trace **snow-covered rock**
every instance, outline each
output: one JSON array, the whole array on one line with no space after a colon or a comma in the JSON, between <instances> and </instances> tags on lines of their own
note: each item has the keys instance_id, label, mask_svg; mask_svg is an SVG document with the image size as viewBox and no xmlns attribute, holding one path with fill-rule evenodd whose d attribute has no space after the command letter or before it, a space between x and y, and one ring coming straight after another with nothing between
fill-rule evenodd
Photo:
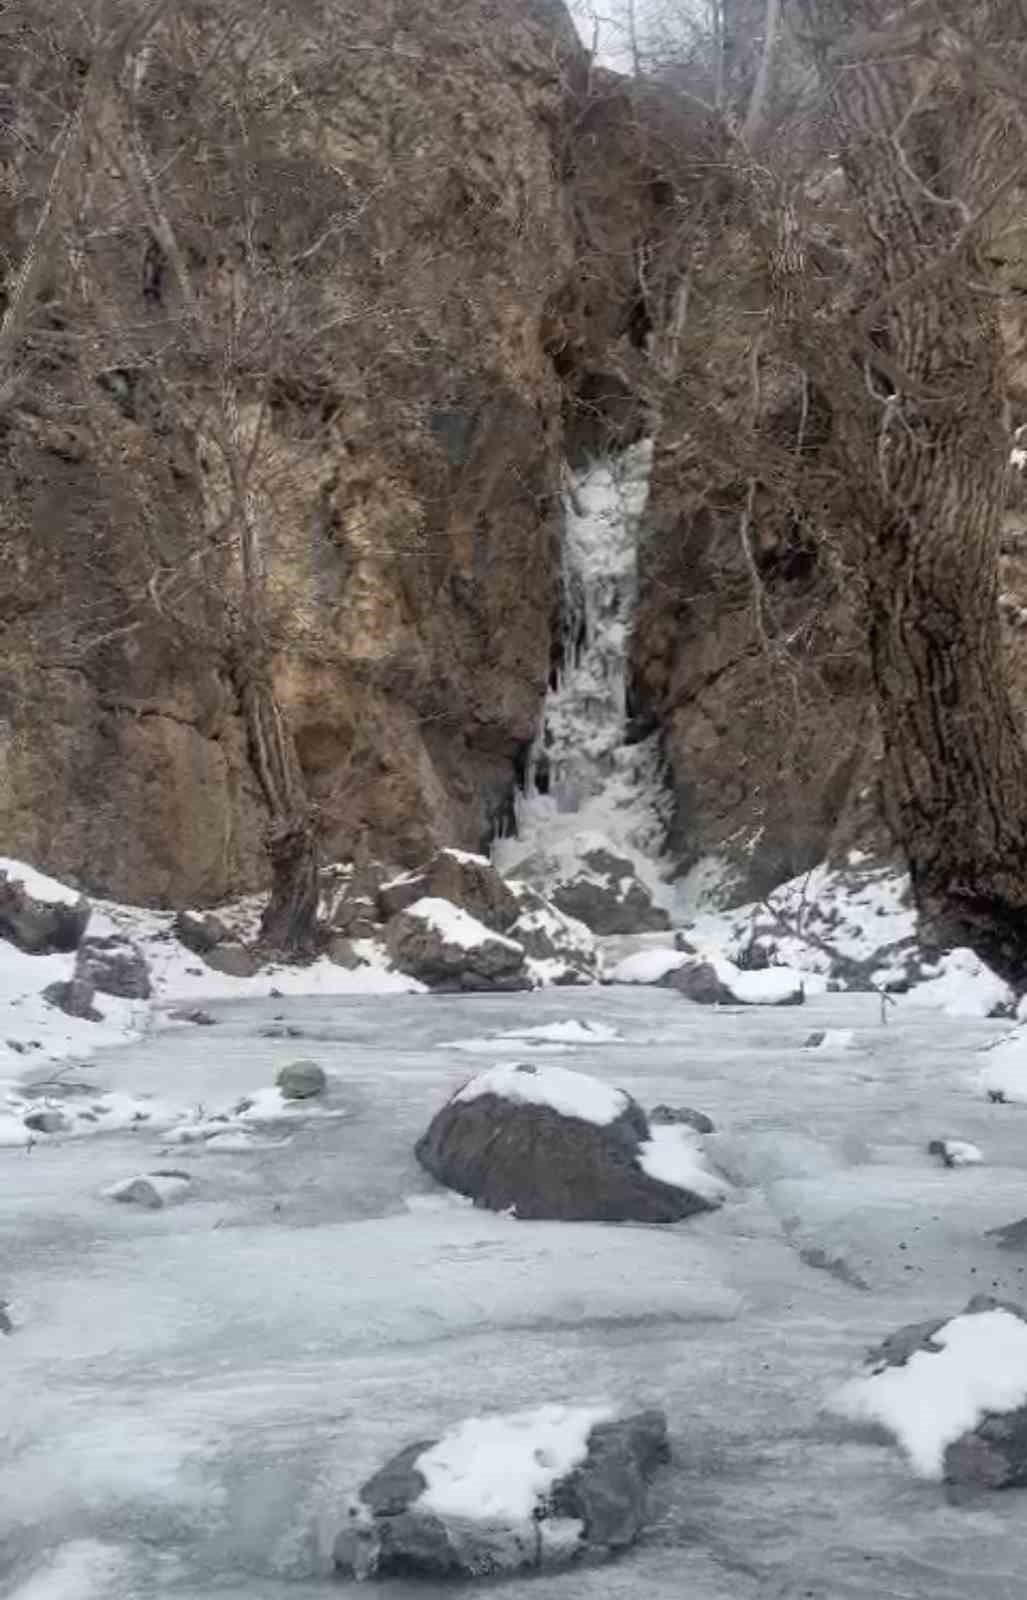
<instances>
[{"instance_id":1,"label":"snow-covered rock","mask_svg":"<svg viewBox=\"0 0 1027 1600\"><path fill-rule=\"evenodd\" d=\"M600 845L584 852L568 871L566 864L542 851L517 864L516 877L546 896L558 909L599 935L620 935L667 929L671 925L667 911L654 904L650 890L637 875L633 861Z\"/></svg>"},{"instance_id":2,"label":"snow-covered rock","mask_svg":"<svg viewBox=\"0 0 1027 1600\"><path fill-rule=\"evenodd\" d=\"M158 1171L123 1180L108 1187L104 1192L106 1197L122 1203L130 1203L154 1210L177 1204L186 1199L191 1189L191 1179L187 1173L176 1171Z\"/></svg>"},{"instance_id":3,"label":"snow-covered rock","mask_svg":"<svg viewBox=\"0 0 1027 1600\"><path fill-rule=\"evenodd\" d=\"M648 1483L658 1466L670 1459L665 1416L656 1410L618 1419L608 1407L546 1404L520 1413L469 1419L430 1444L417 1443L402 1451L361 1487L333 1549L336 1567L355 1576L453 1578L564 1566L582 1558L607 1558L635 1542L644 1524Z\"/></svg>"},{"instance_id":4,"label":"snow-covered rock","mask_svg":"<svg viewBox=\"0 0 1027 1600\"><path fill-rule=\"evenodd\" d=\"M1018 1306L979 1295L957 1317L901 1329L870 1354L871 1374L848 1383L834 1400L831 1408L851 1420L879 1423L897 1438L917 1475L929 1479L974 1483L993 1488L1027 1485L1027 1314Z\"/></svg>"},{"instance_id":5,"label":"snow-covered rock","mask_svg":"<svg viewBox=\"0 0 1027 1600\"><path fill-rule=\"evenodd\" d=\"M742 970L721 956L710 959L686 956L680 964L668 970L660 981L662 986L672 988L691 1001L702 1004L749 1005L799 1005L805 1001L803 976L792 968L772 966L756 970Z\"/></svg>"},{"instance_id":6,"label":"snow-covered rock","mask_svg":"<svg viewBox=\"0 0 1027 1600\"><path fill-rule=\"evenodd\" d=\"M445 900L425 896L391 918L386 931L386 945L395 967L433 988L449 990L507 990L531 987L523 946L511 939L495 933L462 909Z\"/></svg>"},{"instance_id":7,"label":"snow-covered rock","mask_svg":"<svg viewBox=\"0 0 1027 1600\"><path fill-rule=\"evenodd\" d=\"M552 976L550 981L558 983L591 982L597 977L601 968L601 956L593 933L584 923L567 914L524 882L513 879L508 886L518 902L518 916L505 931L521 945L532 962L551 963L563 969Z\"/></svg>"},{"instance_id":8,"label":"snow-covered rock","mask_svg":"<svg viewBox=\"0 0 1027 1600\"><path fill-rule=\"evenodd\" d=\"M378 893L378 903L384 917L389 918L412 906L417 900L427 898L444 900L454 904L491 931L506 934L520 913L516 896L487 858L459 850L446 848L438 850L421 868L383 883Z\"/></svg>"},{"instance_id":9,"label":"snow-covered rock","mask_svg":"<svg viewBox=\"0 0 1027 1600\"><path fill-rule=\"evenodd\" d=\"M91 916L91 906L83 896L30 867L6 857L0 857L0 938L9 939L20 949L31 954L74 951L83 935Z\"/></svg>"},{"instance_id":10,"label":"snow-covered rock","mask_svg":"<svg viewBox=\"0 0 1027 1600\"><path fill-rule=\"evenodd\" d=\"M958 1139L934 1139L928 1143L928 1153L939 1157L946 1167L952 1168L979 1164L982 1160L982 1153L979 1147L971 1142Z\"/></svg>"},{"instance_id":11,"label":"snow-covered rock","mask_svg":"<svg viewBox=\"0 0 1027 1600\"><path fill-rule=\"evenodd\" d=\"M629 1095L593 1077L556 1066L520 1062L500 1064L472 1079L440 1110L415 1148L419 1162L440 1182L492 1210L509 1211L524 1219L672 1222L713 1206L721 1196L696 1144L690 1147L694 1170L683 1154L671 1171L671 1157L661 1161L659 1151L670 1151L662 1130L651 1131L643 1111Z\"/></svg>"}]
</instances>

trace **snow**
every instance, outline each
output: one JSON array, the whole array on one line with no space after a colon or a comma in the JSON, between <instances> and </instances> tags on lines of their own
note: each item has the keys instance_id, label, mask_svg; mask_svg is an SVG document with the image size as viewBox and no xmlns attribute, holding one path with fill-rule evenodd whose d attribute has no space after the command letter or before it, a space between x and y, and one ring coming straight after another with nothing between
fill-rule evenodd
<instances>
[{"instance_id":1,"label":"snow","mask_svg":"<svg viewBox=\"0 0 1027 1600\"><path fill-rule=\"evenodd\" d=\"M612 967L606 974L610 982L624 984L656 984L671 971L687 963L692 958L686 953L667 947L639 950L626 956Z\"/></svg>"},{"instance_id":2,"label":"snow","mask_svg":"<svg viewBox=\"0 0 1027 1600\"><path fill-rule=\"evenodd\" d=\"M461 864L482 867L488 867L490 863L488 857L477 853L470 852L452 847L445 847L440 853L449 857Z\"/></svg>"},{"instance_id":3,"label":"snow","mask_svg":"<svg viewBox=\"0 0 1027 1600\"><path fill-rule=\"evenodd\" d=\"M613 1416L612 1407L587 1407L550 1404L503 1416L472 1418L459 1425L416 1459L414 1466L425 1478L426 1486L416 1505L446 1518L463 1519L478 1523L516 1525L527 1522L557 1482L585 1460L591 1428Z\"/></svg>"},{"instance_id":4,"label":"snow","mask_svg":"<svg viewBox=\"0 0 1027 1600\"><path fill-rule=\"evenodd\" d=\"M963 1166L980 1164L983 1158L979 1147L968 1141L947 1139L942 1141L945 1157L952 1166Z\"/></svg>"},{"instance_id":5,"label":"snow","mask_svg":"<svg viewBox=\"0 0 1027 1600\"><path fill-rule=\"evenodd\" d=\"M833 1407L851 1420L880 1422L897 1437L918 1476L933 1480L943 1477L945 1448L976 1427L987 1413L1015 1410L1027 1400L1027 1324L1006 1310L1000 1309L953 1318L932 1337L943 1348L938 1352L916 1351L904 1366L893 1366L845 1386Z\"/></svg>"},{"instance_id":6,"label":"snow","mask_svg":"<svg viewBox=\"0 0 1027 1600\"><path fill-rule=\"evenodd\" d=\"M823 1036L816 1044L808 1047L813 1050L824 1052L846 1051L856 1048L856 1035L852 1029L828 1029L823 1031Z\"/></svg>"},{"instance_id":7,"label":"snow","mask_svg":"<svg viewBox=\"0 0 1027 1600\"><path fill-rule=\"evenodd\" d=\"M424 922L440 935L446 943L467 950L475 949L486 942L494 942L516 951L521 948L516 942L494 932L461 908L444 899L430 896L420 898L406 909L406 914Z\"/></svg>"},{"instance_id":8,"label":"snow","mask_svg":"<svg viewBox=\"0 0 1027 1600\"><path fill-rule=\"evenodd\" d=\"M715 957L712 963L720 980L728 986L741 1002L753 1005L774 1005L794 995L800 987L823 988L825 984L819 974L808 976L795 967L775 966L757 970L740 969L723 957Z\"/></svg>"},{"instance_id":9,"label":"snow","mask_svg":"<svg viewBox=\"0 0 1027 1600\"><path fill-rule=\"evenodd\" d=\"M728 1186L708 1165L703 1154L700 1136L689 1127L677 1124L656 1124L651 1127L649 1140L641 1144L638 1158L639 1164L649 1176L661 1182L690 1191L712 1201L721 1201L728 1191Z\"/></svg>"},{"instance_id":10,"label":"snow","mask_svg":"<svg viewBox=\"0 0 1027 1600\"><path fill-rule=\"evenodd\" d=\"M95 1600L101 1600L110 1593L115 1582L123 1577L127 1564L124 1551L115 1546L91 1540L75 1540L48 1554L36 1572L9 1592L9 1600Z\"/></svg>"},{"instance_id":11,"label":"snow","mask_svg":"<svg viewBox=\"0 0 1027 1600\"><path fill-rule=\"evenodd\" d=\"M616 1029L583 1019L570 1019L565 1022L508 1030L497 1034L443 1042L437 1048L453 1049L472 1054L519 1054L528 1046L535 1053L573 1053L576 1047L583 1045L598 1045L622 1042L621 1036Z\"/></svg>"},{"instance_id":12,"label":"snow","mask_svg":"<svg viewBox=\"0 0 1027 1600\"><path fill-rule=\"evenodd\" d=\"M107 1187L103 1192L106 1197L120 1202L135 1203L154 1209L178 1203L186 1198L191 1187L189 1178L163 1173L137 1175Z\"/></svg>"},{"instance_id":13,"label":"snow","mask_svg":"<svg viewBox=\"0 0 1027 1600\"><path fill-rule=\"evenodd\" d=\"M911 998L915 1004L936 1007L951 1017L988 1017L998 1006L1011 1006L1012 992L1008 985L985 965L971 949L957 948L942 957L936 968L936 974L913 988Z\"/></svg>"},{"instance_id":14,"label":"snow","mask_svg":"<svg viewBox=\"0 0 1027 1600\"><path fill-rule=\"evenodd\" d=\"M590 1076L558 1066L504 1063L476 1076L457 1093L455 1100L466 1102L491 1094L515 1103L547 1106L561 1115L603 1125L613 1122L625 1109L628 1098L623 1091L613 1088Z\"/></svg>"},{"instance_id":15,"label":"snow","mask_svg":"<svg viewBox=\"0 0 1027 1600\"><path fill-rule=\"evenodd\" d=\"M14 858L0 856L0 875L21 883L30 897L39 902L54 904L76 904L81 897L79 891L70 888L57 880Z\"/></svg>"},{"instance_id":16,"label":"snow","mask_svg":"<svg viewBox=\"0 0 1027 1600\"><path fill-rule=\"evenodd\" d=\"M982 1065L976 1075L977 1086L987 1095L998 1096L1012 1103L1027 1104L1027 1027L1018 1026L982 1051Z\"/></svg>"}]
</instances>

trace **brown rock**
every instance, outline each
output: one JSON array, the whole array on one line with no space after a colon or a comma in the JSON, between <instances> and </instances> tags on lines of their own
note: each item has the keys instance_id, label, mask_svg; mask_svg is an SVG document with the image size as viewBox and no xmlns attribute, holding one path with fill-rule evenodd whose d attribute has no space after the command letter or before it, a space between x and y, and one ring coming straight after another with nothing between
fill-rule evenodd
<instances>
[{"instance_id":1,"label":"brown rock","mask_svg":"<svg viewBox=\"0 0 1027 1600\"><path fill-rule=\"evenodd\" d=\"M5 871L0 871L0 938L8 939L29 954L74 951L85 931L91 914L89 902L82 897L73 902L54 902L34 898L20 880L9 877Z\"/></svg>"},{"instance_id":2,"label":"brown rock","mask_svg":"<svg viewBox=\"0 0 1027 1600\"><path fill-rule=\"evenodd\" d=\"M239 978L253 977L260 970L259 961L243 945L236 943L226 943L208 951L203 958L206 965L223 974Z\"/></svg>"},{"instance_id":3,"label":"brown rock","mask_svg":"<svg viewBox=\"0 0 1027 1600\"><path fill-rule=\"evenodd\" d=\"M393 917L386 928L386 944L391 960L397 968L436 989L451 990L513 990L531 988L531 982L525 970L525 958L523 948L513 941L491 933L481 924L481 937L471 945L449 937L427 915L419 915L416 905Z\"/></svg>"}]
</instances>

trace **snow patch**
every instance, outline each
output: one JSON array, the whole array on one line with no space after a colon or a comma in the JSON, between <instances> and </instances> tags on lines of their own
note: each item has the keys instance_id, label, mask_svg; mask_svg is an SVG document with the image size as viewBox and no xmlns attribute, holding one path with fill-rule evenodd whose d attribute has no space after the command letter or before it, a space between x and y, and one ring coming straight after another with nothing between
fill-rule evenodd
<instances>
[{"instance_id":1,"label":"snow patch","mask_svg":"<svg viewBox=\"0 0 1027 1600\"><path fill-rule=\"evenodd\" d=\"M55 879L16 859L0 855L0 874L5 875L12 881L20 882L31 898L42 903L75 905L82 897L79 891L72 889Z\"/></svg>"},{"instance_id":2,"label":"snow patch","mask_svg":"<svg viewBox=\"0 0 1027 1600\"><path fill-rule=\"evenodd\" d=\"M638 1160L646 1174L657 1181L690 1191L712 1201L722 1201L728 1192L727 1185L709 1166L703 1153L699 1135L689 1127L679 1124L656 1124L651 1127L650 1138L640 1145Z\"/></svg>"},{"instance_id":3,"label":"snow patch","mask_svg":"<svg viewBox=\"0 0 1027 1600\"><path fill-rule=\"evenodd\" d=\"M520 952L522 947L514 941L492 931L462 908L442 898L428 896L421 898L408 907L405 914L423 921L435 931L449 944L468 950L477 948L486 942L493 942Z\"/></svg>"},{"instance_id":4,"label":"snow patch","mask_svg":"<svg viewBox=\"0 0 1027 1600\"><path fill-rule=\"evenodd\" d=\"M903 1366L892 1366L845 1385L831 1407L851 1420L879 1422L897 1437L918 1476L937 1480L943 1476L945 1448L976 1427L986 1414L1012 1411L1027 1402L1027 1324L1006 1310L997 1310L955 1317L932 1336L940 1351L917 1350Z\"/></svg>"},{"instance_id":5,"label":"snow patch","mask_svg":"<svg viewBox=\"0 0 1027 1600\"><path fill-rule=\"evenodd\" d=\"M1010 1005L1013 998L1011 989L970 949L961 947L948 952L932 971L936 974L912 988L909 1002L919 1006L933 1006L953 1017L988 1017L1000 1006Z\"/></svg>"},{"instance_id":6,"label":"snow patch","mask_svg":"<svg viewBox=\"0 0 1027 1600\"><path fill-rule=\"evenodd\" d=\"M503 1416L471 1418L454 1428L414 1461L414 1468L423 1475L427 1485L414 1505L444 1517L477 1523L509 1525L530 1522L537 1507L544 1502L555 1484L586 1459L591 1429L615 1415L610 1407L578 1407L550 1404Z\"/></svg>"},{"instance_id":7,"label":"snow patch","mask_svg":"<svg viewBox=\"0 0 1027 1600\"><path fill-rule=\"evenodd\" d=\"M656 984L669 973L687 963L692 958L686 953L667 947L640 950L627 956L613 966L607 974L608 980L613 983L626 984Z\"/></svg>"},{"instance_id":8,"label":"snow patch","mask_svg":"<svg viewBox=\"0 0 1027 1600\"><path fill-rule=\"evenodd\" d=\"M629 1098L622 1090L612 1088L596 1078L558 1066L504 1063L476 1076L455 1095L455 1101L467 1102L492 1094L514 1103L547 1106L561 1115L603 1125L613 1122L624 1110Z\"/></svg>"}]
</instances>

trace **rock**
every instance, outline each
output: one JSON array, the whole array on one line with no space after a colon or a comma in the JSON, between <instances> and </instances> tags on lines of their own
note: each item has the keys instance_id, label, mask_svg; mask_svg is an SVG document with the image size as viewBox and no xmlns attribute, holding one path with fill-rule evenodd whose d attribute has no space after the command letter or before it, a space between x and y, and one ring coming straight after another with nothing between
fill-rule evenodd
<instances>
[{"instance_id":1,"label":"rock","mask_svg":"<svg viewBox=\"0 0 1027 1600\"><path fill-rule=\"evenodd\" d=\"M11 1335L14 1331L14 1325L9 1315L8 1308L8 1303L5 1299L0 1299L0 1334L7 1335Z\"/></svg>"},{"instance_id":2,"label":"rock","mask_svg":"<svg viewBox=\"0 0 1027 1600\"><path fill-rule=\"evenodd\" d=\"M440 1183L472 1198L477 1204L496 1211L512 1210L520 1219L673 1222L713 1206L697 1193L652 1179L639 1165L640 1145L650 1137L645 1114L630 1096L619 1091L622 1105L610 1122L600 1123L558 1111L550 1104L523 1103L490 1091L467 1099L468 1086L441 1108L414 1149L419 1162ZM543 1085L552 1070L524 1064L509 1070L536 1076ZM565 1074L588 1086L597 1083L581 1074Z\"/></svg>"},{"instance_id":3,"label":"rock","mask_svg":"<svg viewBox=\"0 0 1027 1600\"><path fill-rule=\"evenodd\" d=\"M593 981L601 968L601 958L592 931L583 923L568 915L527 884L512 879L507 886L515 894L519 913L506 932L523 947L528 957L535 960L561 963L567 968L570 981Z\"/></svg>"},{"instance_id":4,"label":"rock","mask_svg":"<svg viewBox=\"0 0 1027 1600\"><path fill-rule=\"evenodd\" d=\"M188 1009L178 1008L167 1013L172 1020L187 1022L200 1026L207 1026L216 1025L219 1019L216 1018L202 1008L192 1008Z\"/></svg>"},{"instance_id":5,"label":"rock","mask_svg":"<svg viewBox=\"0 0 1027 1600\"><path fill-rule=\"evenodd\" d=\"M393 965L435 989L450 991L471 990L510 990L531 988L531 981L525 969L525 955L521 944L491 931L462 910L442 900L423 898L391 918L386 930L386 945Z\"/></svg>"},{"instance_id":6,"label":"rock","mask_svg":"<svg viewBox=\"0 0 1027 1600\"><path fill-rule=\"evenodd\" d=\"M304 1037L304 1030L298 1026L279 1023L262 1026L257 1032L260 1037L276 1039L290 1038L291 1039Z\"/></svg>"},{"instance_id":7,"label":"rock","mask_svg":"<svg viewBox=\"0 0 1027 1600\"><path fill-rule=\"evenodd\" d=\"M204 955L229 939L228 927L215 915L210 913L200 913L184 910L178 912L172 924L172 932L181 944L195 954Z\"/></svg>"},{"instance_id":8,"label":"rock","mask_svg":"<svg viewBox=\"0 0 1027 1600\"><path fill-rule=\"evenodd\" d=\"M379 889L378 904L384 918L388 919L409 908L420 898L442 899L457 906L494 933L506 934L519 916L521 908L517 897L502 877L485 857L453 849L443 849L436 852L425 865L416 871L386 883Z\"/></svg>"},{"instance_id":9,"label":"rock","mask_svg":"<svg viewBox=\"0 0 1027 1600\"><path fill-rule=\"evenodd\" d=\"M559 1567L581 1560L606 1560L636 1541L646 1519L648 1485L657 1468L670 1459L665 1414L654 1409L627 1418L595 1421L587 1433L585 1459L537 1495L531 1516L499 1515L487 1519L443 1514L422 1503L431 1469L426 1457L440 1441L423 1441L407 1447L363 1485L333 1551L336 1568L361 1578L374 1577L453 1579ZM474 1487L473 1455L466 1464L467 1479ZM531 1413L509 1419L521 1430Z\"/></svg>"},{"instance_id":10,"label":"rock","mask_svg":"<svg viewBox=\"0 0 1027 1600\"><path fill-rule=\"evenodd\" d=\"M260 969L258 960L241 943L232 942L219 945L202 956L207 966L225 975L240 978L247 978L256 975Z\"/></svg>"},{"instance_id":11,"label":"rock","mask_svg":"<svg viewBox=\"0 0 1027 1600\"><path fill-rule=\"evenodd\" d=\"M712 1120L706 1115L689 1107L674 1107L661 1103L649 1113L649 1124L680 1124L690 1126L701 1134L709 1134L715 1132L715 1126Z\"/></svg>"},{"instance_id":12,"label":"rock","mask_svg":"<svg viewBox=\"0 0 1027 1600\"><path fill-rule=\"evenodd\" d=\"M516 875L546 895L559 910L585 924L595 935L612 935L665 930L671 926L667 912L653 905L650 892L637 876L632 862L600 847L582 855L580 870L569 876L554 875L554 866L545 856L533 857L517 866Z\"/></svg>"},{"instance_id":13,"label":"rock","mask_svg":"<svg viewBox=\"0 0 1027 1600\"><path fill-rule=\"evenodd\" d=\"M153 992L148 965L140 949L132 941L119 935L83 939L78 948L75 966L75 977L103 993L130 999L148 999Z\"/></svg>"},{"instance_id":14,"label":"rock","mask_svg":"<svg viewBox=\"0 0 1027 1600\"><path fill-rule=\"evenodd\" d=\"M968 1141L953 1139L934 1139L929 1142L927 1149L929 1154L939 1157L945 1167L952 1168L979 1164L982 1158L979 1148Z\"/></svg>"},{"instance_id":15,"label":"rock","mask_svg":"<svg viewBox=\"0 0 1027 1600\"><path fill-rule=\"evenodd\" d=\"M315 1062L308 1060L298 1060L281 1068L275 1080L285 1099L304 1099L314 1097L324 1092L327 1080L323 1069Z\"/></svg>"},{"instance_id":16,"label":"rock","mask_svg":"<svg viewBox=\"0 0 1027 1600\"><path fill-rule=\"evenodd\" d=\"M103 1014L93 1006L94 991L91 985L78 978L73 978L66 981L56 981L47 986L42 992L43 998L70 1016L81 1019L97 1021L103 1021Z\"/></svg>"},{"instance_id":17,"label":"rock","mask_svg":"<svg viewBox=\"0 0 1027 1600\"><path fill-rule=\"evenodd\" d=\"M347 969L354 970L365 964L355 950L351 938L336 934L329 939L325 953L330 961Z\"/></svg>"},{"instance_id":18,"label":"rock","mask_svg":"<svg viewBox=\"0 0 1027 1600\"><path fill-rule=\"evenodd\" d=\"M812 1030L803 1042L802 1048L807 1049L812 1049L817 1048L824 1043L826 1036L826 1030Z\"/></svg>"},{"instance_id":19,"label":"rock","mask_svg":"<svg viewBox=\"0 0 1027 1600\"><path fill-rule=\"evenodd\" d=\"M1000 1412L987 1413L975 1426L947 1445L944 1452L944 1480L949 1483L971 1485L992 1489L1027 1486L1027 1404ZM916 1352L937 1353L943 1348L934 1337L953 1319L945 1317L930 1322L906 1326L892 1334L868 1354L868 1362L877 1370L905 1366ZM1027 1324L1027 1312L1018 1304L983 1294L973 1297L959 1316L970 1316L1001 1310Z\"/></svg>"},{"instance_id":20,"label":"rock","mask_svg":"<svg viewBox=\"0 0 1027 1600\"><path fill-rule=\"evenodd\" d=\"M660 986L674 989L690 1001L706 1005L735 1005L739 1003L732 991L721 981L712 963L696 960L670 970L659 981Z\"/></svg>"},{"instance_id":21,"label":"rock","mask_svg":"<svg viewBox=\"0 0 1027 1600\"><path fill-rule=\"evenodd\" d=\"M40 1132L50 1135L62 1132L70 1127L70 1123L67 1117L60 1111L51 1109L42 1109L28 1113L22 1119L24 1126L34 1132Z\"/></svg>"},{"instance_id":22,"label":"rock","mask_svg":"<svg viewBox=\"0 0 1027 1600\"><path fill-rule=\"evenodd\" d=\"M191 1187L191 1179L188 1173L176 1170L167 1170L146 1174L128 1179L111 1186L104 1191L106 1197L124 1203L133 1203L148 1209L159 1209L182 1202L189 1194Z\"/></svg>"},{"instance_id":23,"label":"rock","mask_svg":"<svg viewBox=\"0 0 1027 1600\"><path fill-rule=\"evenodd\" d=\"M27 954L42 954L71 951L77 948L91 917L91 904L83 897L65 900L48 900L31 896L22 881L10 877L6 871L0 871L0 937L8 939Z\"/></svg>"}]
</instances>

